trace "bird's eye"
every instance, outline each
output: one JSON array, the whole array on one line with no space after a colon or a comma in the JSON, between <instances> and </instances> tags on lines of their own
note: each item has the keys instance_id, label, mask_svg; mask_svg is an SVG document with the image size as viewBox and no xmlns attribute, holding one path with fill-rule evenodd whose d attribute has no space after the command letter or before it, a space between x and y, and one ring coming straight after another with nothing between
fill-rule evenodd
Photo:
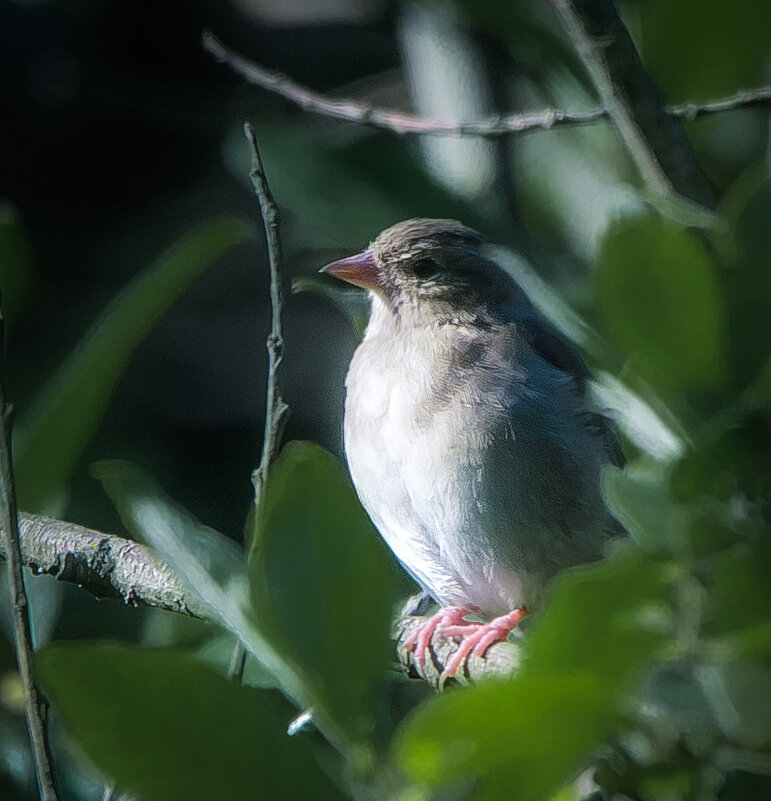
<instances>
[{"instance_id":1,"label":"bird's eye","mask_svg":"<svg viewBox=\"0 0 771 801\"><path fill-rule=\"evenodd\" d=\"M439 266L435 260L429 257L422 257L412 264L412 273L419 279L427 279L436 275L439 270Z\"/></svg>"}]
</instances>

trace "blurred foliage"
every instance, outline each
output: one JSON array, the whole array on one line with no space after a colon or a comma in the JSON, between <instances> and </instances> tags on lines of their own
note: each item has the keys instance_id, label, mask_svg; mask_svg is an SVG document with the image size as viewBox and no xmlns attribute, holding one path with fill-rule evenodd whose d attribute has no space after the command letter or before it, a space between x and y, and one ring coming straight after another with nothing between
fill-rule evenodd
<instances>
[{"instance_id":1,"label":"blurred foliage","mask_svg":"<svg viewBox=\"0 0 771 801\"><path fill-rule=\"evenodd\" d=\"M127 462L100 461L93 469L131 535L150 544L173 566L211 616L211 626L156 613L147 618L141 648L119 643L55 643L41 650L37 663L57 721L53 742L67 799L96 801L107 782L149 800L218 798L509 799L540 801L751 801L771 796L771 409L771 270L771 189L764 161L768 120L757 111L723 116L688 127L724 198L717 217L706 220L650 209L610 128L535 134L502 150L518 197L508 210L488 197L465 201L442 188L413 141L286 113L275 104L250 102L269 178L286 216L288 268L302 290L324 261L360 249L385 225L415 215L458 217L503 245L499 257L533 297L536 304L586 355L598 378L597 393L624 436L629 466L605 474L607 501L630 534L601 564L559 576L523 639L524 659L516 676L434 696L389 668L388 620L408 588L360 507L338 459L315 444L291 441L273 467L262 508L250 518L243 549L166 495L155 480ZM118 270L113 302L20 415L16 457L22 505L27 511L61 509L116 398L113 392L140 343L195 277L252 232L243 222L179 203L179 186L170 187L174 159L156 135L149 137L156 162L124 173L126 193L144 176L189 230L189 217L204 221L122 289ZM672 101L713 97L758 80L767 51L769 4L646 0L621 6L648 66ZM579 108L595 102L582 69L545 3L454 3L464 22L505 47L527 107L566 102ZM199 107L157 96L156 72L170 59L139 46L148 63L148 113L194 129L198 118L226 118L220 130L201 132L188 162L180 156L175 179L187 187L191 164L220 158L243 187L242 199L198 180L200 194L228 207L250 198L240 122L246 104L235 83L209 85ZM0 209L0 284L14 339L39 300L35 277L58 251L33 203ZM9 646L0 642L0 797L35 797ZM145 263L147 231L167 242L168 219L143 195L134 208L154 220L130 225L125 261ZM42 642L66 623L80 638L93 638L93 619L62 615L59 595L51 595L38 626ZM220 481L221 465L237 462L229 451L215 464L202 458L204 509L232 502L235 488ZM355 39L330 39L332 58L312 60L305 39L289 40L287 71L336 62L356 48ZM285 358L290 373L332 316L322 307ZM323 415L326 400L308 375L296 379L311 417ZM226 677L235 641L249 653L243 687ZM367 80L392 81L365 71L389 61L368 39L360 53ZM361 303L326 287L320 288L362 328ZM279 30L250 26L269 54L283 53ZM124 433L109 444L122 457L138 434L123 420ZM116 265L113 237L93 249ZM98 16L99 2L81 5L83 26ZM200 76L187 64L190 94L198 99ZM176 462L192 471L197 440ZM340 348L334 341L319 366L326 372ZM520 215L536 225L530 237L519 234ZM119 606L103 604L121 635ZM16 192L20 197L37 173L28 169ZM317 80L339 85L342 76L326 70ZM245 25L240 16L230 30L235 41ZM507 248L518 245L537 270ZM204 348L185 340L184 357ZM84 218L105 202L99 191Z\"/></svg>"}]
</instances>

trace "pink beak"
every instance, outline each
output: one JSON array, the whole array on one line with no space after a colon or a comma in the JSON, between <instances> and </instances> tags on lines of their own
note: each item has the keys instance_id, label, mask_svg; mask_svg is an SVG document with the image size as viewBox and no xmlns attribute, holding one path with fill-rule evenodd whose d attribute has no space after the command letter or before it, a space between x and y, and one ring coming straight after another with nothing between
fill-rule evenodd
<instances>
[{"instance_id":1,"label":"pink beak","mask_svg":"<svg viewBox=\"0 0 771 801\"><path fill-rule=\"evenodd\" d=\"M320 272L325 273L354 285L369 289L379 289L379 271L375 255L372 251L368 250L359 254L338 260L330 263L321 268Z\"/></svg>"}]
</instances>

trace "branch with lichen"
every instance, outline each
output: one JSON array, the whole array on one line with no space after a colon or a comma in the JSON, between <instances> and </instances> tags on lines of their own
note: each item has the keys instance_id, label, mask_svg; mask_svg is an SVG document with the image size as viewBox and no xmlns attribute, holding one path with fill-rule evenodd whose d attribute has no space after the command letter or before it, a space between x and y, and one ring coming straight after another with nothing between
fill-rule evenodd
<instances>
[{"instance_id":1,"label":"branch with lichen","mask_svg":"<svg viewBox=\"0 0 771 801\"><path fill-rule=\"evenodd\" d=\"M376 106L364 100L349 98L333 98L301 84L283 74L268 69L250 60L229 48L210 32L205 32L202 41L204 49L248 82L281 97L306 111L330 118L362 125L400 135L431 135L438 136L495 138L561 127L595 123L610 118L607 108L597 108L584 111L572 111L549 108L530 112L516 112L490 116L484 119L456 122L425 118L408 112ZM686 103L667 106L664 111L670 118L688 121L711 115L748 108L771 105L771 87L766 86L702 103Z\"/></svg>"},{"instance_id":2,"label":"branch with lichen","mask_svg":"<svg viewBox=\"0 0 771 801\"><path fill-rule=\"evenodd\" d=\"M205 615L202 605L168 565L150 549L130 540L52 518L21 513L19 526L22 562L36 575L50 575L62 581L79 585L97 598L115 598L128 605L155 607L203 619ZM6 547L0 542L0 559L7 559Z\"/></svg>"},{"instance_id":3,"label":"branch with lichen","mask_svg":"<svg viewBox=\"0 0 771 801\"><path fill-rule=\"evenodd\" d=\"M36 575L50 575L60 581L76 584L97 598L116 599L130 606L158 608L204 620L207 614L196 596L163 560L149 548L131 540L53 518L21 513L20 518L20 539L22 562ZM403 644L425 617L404 614L395 620L393 629L400 668L409 676L422 679L435 688L439 688L439 678L445 663L456 646L455 641L436 632L432 640L432 660L423 668L417 666L412 652L405 649ZM519 665L519 646L513 641L491 645L483 658L471 658L459 673L473 682L492 675L509 675ZM0 545L0 559L5 560L7 556L4 546Z\"/></svg>"}]
</instances>

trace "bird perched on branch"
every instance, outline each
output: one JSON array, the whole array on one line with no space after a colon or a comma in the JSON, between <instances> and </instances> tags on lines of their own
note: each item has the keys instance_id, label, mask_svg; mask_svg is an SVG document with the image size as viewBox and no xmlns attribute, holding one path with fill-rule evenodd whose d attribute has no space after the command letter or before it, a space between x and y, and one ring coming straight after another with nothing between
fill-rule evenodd
<instances>
[{"instance_id":1,"label":"bird perched on branch","mask_svg":"<svg viewBox=\"0 0 771 801\"><path fill-rule=\"evenodd\" d=\"M536 605L546 584L560 569L601 558L604 542L620 529L605 507L599 486L604 464L622 462L618 441L608 421L588 408L586 389L590 374L579 356L554 328L539 318L517 282L489 256L482 236L452 220L414 219L399 223L381 233L363 253L328 264L321 271L368 290L373 308L365 335L354 355L347 375L344 432L346 457L355 488L373 522L404 568L443 608L424 623L408 643L420 665L429 658L433 632L459 638L459 646L445 666L444 677L456 674L470 654L482 655L492 642L504 639L529 609ZM471 612L494 618L487 624L465 620Z\"/></svg>"}]
</instances>

